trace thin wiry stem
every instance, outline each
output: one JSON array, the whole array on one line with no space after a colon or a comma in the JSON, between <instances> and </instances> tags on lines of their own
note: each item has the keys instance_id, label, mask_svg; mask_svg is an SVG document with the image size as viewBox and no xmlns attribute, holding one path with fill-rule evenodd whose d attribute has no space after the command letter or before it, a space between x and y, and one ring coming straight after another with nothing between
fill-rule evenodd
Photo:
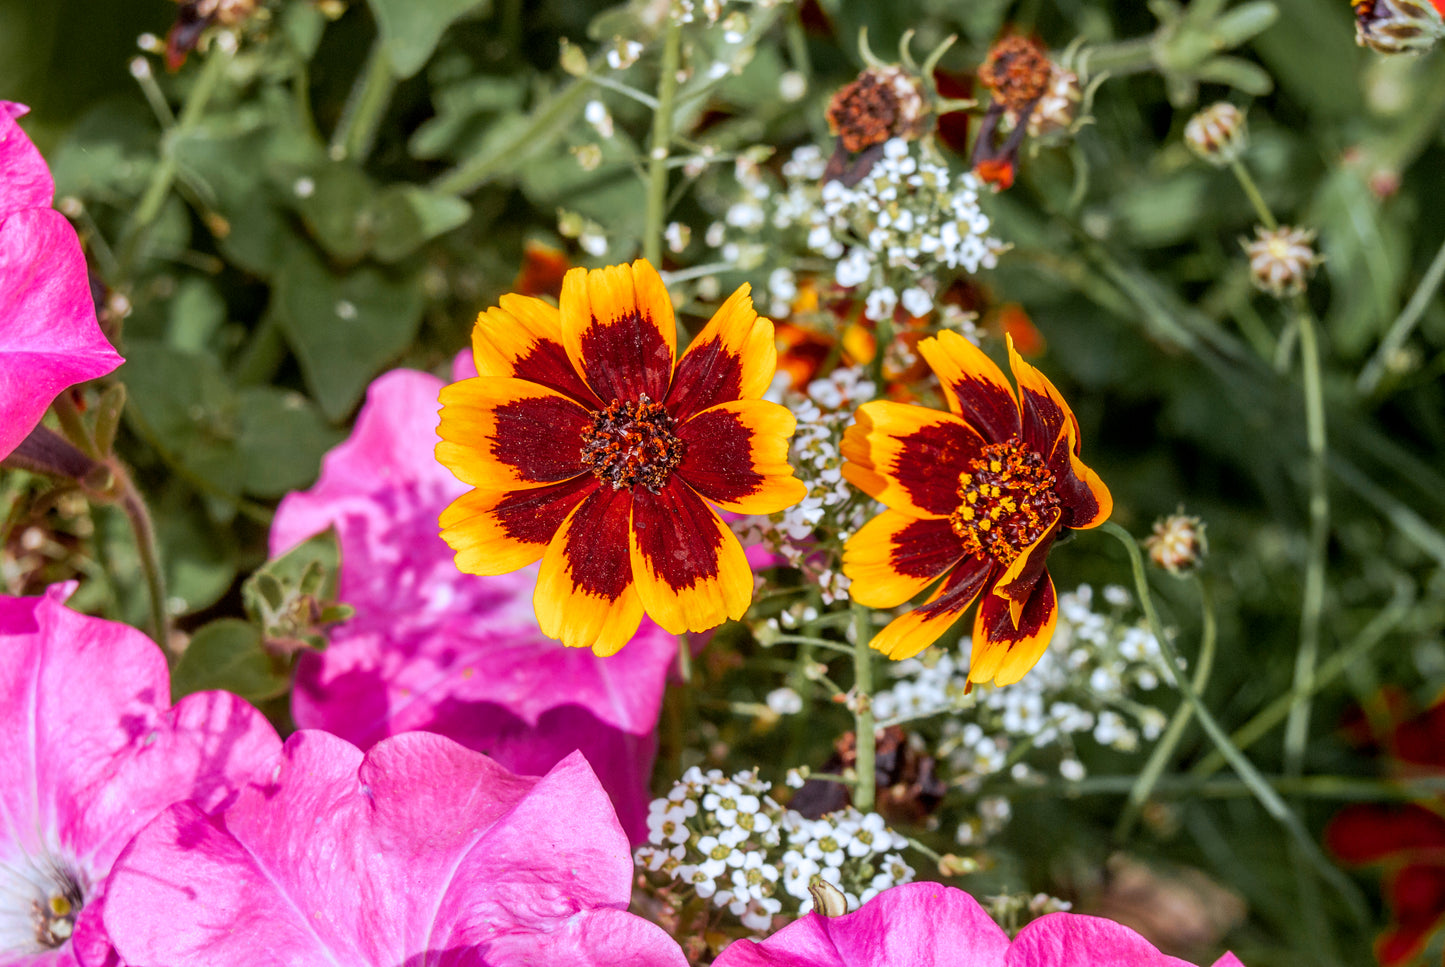
<instances>
[{"instance_id":1,"label":"thin wiry stem","mask_svg":"<svg viewBox=\"0 0 1445 967\"><path fill-rule=\"evenodd\" d=\"M858 781L853 793L853 805L862 812L870 812L875 805L876 783L875 762L876 742L874 716L871 705L873 686L872 651L869 645L872 634L872 610L855 602L852 606L853 619L855 680L852 699L855 707L856 765Z\"/></svg>"}]
</instances>

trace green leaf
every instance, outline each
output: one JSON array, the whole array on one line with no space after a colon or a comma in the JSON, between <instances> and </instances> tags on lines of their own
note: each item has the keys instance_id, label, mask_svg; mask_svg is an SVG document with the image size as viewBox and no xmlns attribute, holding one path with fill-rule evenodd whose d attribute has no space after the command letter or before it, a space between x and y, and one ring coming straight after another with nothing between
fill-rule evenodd
<instances>
[{"instance_id":1,"label":"green leaf","mask_svg":"<svg viewBox=\"0 0 1445 967\"><path fill-rule=\"evenodd\" d=\"M244 583L242 591L248 610L255 609L254 614L261 614L259 595L269 602L273 594L288 590L300 590L308 572L319 571L324 579L309 592L321 598L332 599L337 594L339 585L340 549L337 533L332 527L306 540L277 558L270 560L260 568ZM279 607L279 600L272 607Z\"/></svg>"},{"instance_id":2,"label":"green leaf","mask_svg":"<svg viewBox=\"0 0 1445 967\"><path fill-rule=\"evenodd\" d=\"M339 434L328 426L315 406L299 393L271 387L250 387L239 393L239 434L236 443L245 460L244 490L265 497L276 497L310 485L317 476L322 455L339 440Z\"/></svg>"},{"instance_id":3,"label":"green leaf","mask_svg":"<svg viewBox=\"0 0 1445 967\"><path fill-rule=\"evenodd\" d=\"M166 342L174 348L190 352L201 352L207 349L210 339L226 320L227 311L224 301L209 282L197 277L189 277L180 283L169 306L167 334Z\"/></svg>"},{"instance_id":4,"label":"green leaf","mask_svg":"<svg viewBox=\"0 0 1445 967\"><path fill-rule=\"evenodd\" d=\"M409 78L425 65L447 28L455 21L469 14L481 14L490 11L490 0L367 0L379 25L382 39L393 70L399 79Z\"/></svg>"},{"instance_id":5,"label":"green leaf","mask_svg":"<svg viewBox=\"0 0 1445 967\"><path fill-rule=\"evenodd\" d=\"M209 354L185 351L157 343L134 340L126 348L127 361L119 373L130 392L127 420L138 433L172 460L222 493L239 494L246 471L243 457L236 445L240 431L234 396L216 360Z\"/></svg>"},{"instance_id":6,"label":"green leaf","mask_svg":"<svg viewBox=\"0 0 1445 967\"><path fill-rule=\"evenodd\" d=\"M484 75L479 77L468 77L440 88L433 97L435 116L422 123L409 142L409 149L414 157L424 158L454 157L453 152L462 141L477 138L490 127L489 119L499 112L520 110L526 90L524 78Z\"/></svg>"},{"instance_id":7,"label":"green leaf","mask_svg":"<svg viewBox=\"0 0 1445 967\"><path fill-rule=\"evenodd\" d=\"M401 260L427 241L464 224L471 215L471 207L467 202L453 195L440 193L409 185L395 185L385 190L372 206L375 234L374 255L380 261L390 263Z\"/></svg>"},{"instance_id":8,"label":"green leaf","mask_svg":"<svg viewBox=\"0 0 1445 967\"><path fill-rule=\"evenodd\" d=\"M218 689L230 691L254 703L283 695L290 686L289 675L278 669L276 660L263 649L261 630L249 623L235 618L225 618L206 624L195 632L172 673L172 701L199 691Z\"/></svg>"},{"instance_id":9,"label":"green leaf","mask_svg":"<svg viewBox=\"0 0 1445 967\"><path fill-rule=\"evenodd\" d=\"M395 277L370 266L342 274L334 274L305 246L293 246L292 253L277 279L278 318L289 343L295 351L307 383L325 415L334 422L343 419L359 401L371 379L410 344L419 328L424 302L419 279L414 276Z\"/></svg>"},{"instance_id":10,"label":"green leaf","mask_svg":"<svg viewBox=\"0 0 1445 967\"><path fill-rule=\"evenodd\" d=\"M281 187L281 196L301 217L312 236L330 255L344 262L354 262L367 254L376 233L370 206L377 190L376 186L356 164L345 162L326 161L315 165L280 165L272 175Z\"/></svg>"}]
</instances>

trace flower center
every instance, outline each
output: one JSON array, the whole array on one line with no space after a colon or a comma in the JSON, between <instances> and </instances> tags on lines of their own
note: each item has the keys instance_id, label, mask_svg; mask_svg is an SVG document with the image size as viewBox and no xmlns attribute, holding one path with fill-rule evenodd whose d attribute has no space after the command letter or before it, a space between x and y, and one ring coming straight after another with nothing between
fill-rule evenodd
<instances>
[{"instance_id":1,"label":"flower center","mask_svg":"<svg viewBox=\"0 0 1445 967\"><path fill-rule=\"evenodd\" d=\"M44 900L37 899L32 907L36 929L36 940L43 948L54 949L62 946L69 941L74 931L75 921L82 905L80 886L67 879L58 892L53 892Z\"/></svg>"},{"instance_id":2,"label":"flower center","mask_svg":"<svg viewBox=\"0 0 1445 967\"><path fill-rule=\"evenodd\" d=\"M960 476L957 492L961 502L949 519L952 530L961 540L967 553L976 556L989 556L1005 567L1012 563L1021 551L1040 537L1052 522L1060 502L1054 490L1054 477L1039 454L1015 441L986 445Z\"/></svg>"},{"instance_id":3,"label":"flower center","mask_svg":"<svg viewBox=\"0 0 1445 967\"><path fill-rule=\"evenodd\" d=\"M676 422L661 403L653 402L643 393L637 401L615 401L593 415L593 426L583 431L581 461L601 480L611 485L614 490L640 485L655 493L659 492L673 469L681 462L685 446L674 432Z\"/></svg>"}]
</instances>

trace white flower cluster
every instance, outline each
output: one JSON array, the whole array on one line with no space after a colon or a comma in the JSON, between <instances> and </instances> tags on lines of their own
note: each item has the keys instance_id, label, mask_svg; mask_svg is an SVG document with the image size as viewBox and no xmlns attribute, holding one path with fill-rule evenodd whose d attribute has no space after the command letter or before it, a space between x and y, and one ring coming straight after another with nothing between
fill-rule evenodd
<instances>
[{"instance_id":1,"label":"white flower cluster","mask_svg":"<svg viewBox=\"0 0 1445 967\"><path fill-rule=\"evenodd\" d=\"M1072 747L1076 736L1089 735L1097 742L1126 752L1137 748L1140 736L1151 740L1161 733L1167 720L1162 710L1139 701L1136 693L1154 690L1170 674L1156 639L1137 621L1125 620L1133 598L1125 589L1113 585L1103 590L1107 611L1093 611L1093 588L1084 585L1059 597L1059 621L1053 640L1036 665L1021 681L1006 688L979 687L966 695L969 643L965 638L957 653L946 653L931 662L911 658L892 667L897 683L874 697L873 707L880 724L920 719L946 712L953 713L943 724L938 753L947 757L953 772L975 788L982 777L1008 769L1017 780L1029 777L1033 770L1019 758L1027 751L1057 744L1064 750L1059 774L1074 782L1086 774Z\"/></svg>"},{"instance_id":2,"label":"white flower cluster","mask_svg":"<svg viewBox=\"0 0 1445 967\"><path fill-rule=\"evenodd\" d=\"M757 778L756 772L740 772L729 779L717 769L705 773L693 766L664 797L649 804L649 842L636 851L637 864L727 909L751 930L770 929L773 915L783 911L782 895L796 900L799 916L813 907L808 887L816 874L844 891L852 910L886 888L913 880L914 872L898 852L908 841L888 828L879 814L862 814L851 807L814 821L782 807L768 795L772 784Z\"/></svg>"},{"instance_id":3,"label":"white flower cluster","mask_svg":"<svg viewBox=\"0 0 1445 967\"><path fill-rule=\"evenodd\" d=\"M956 177L925 143L892 139L884 144L883 155L853 188L833 179L820 186L827 160L816 146L799 147L783 166L787 191L775 197L772 224L779 229L799 227L807 231L806 248L836 262L835 279L840 286L865 291L865 315L872 320L889 319L900 304L909 315L924 316L935 307L934 279L946 269L963 269L970 273L994 266L1005 245L988 234L992 222L979 206L981 182L969 172Z\"/></svg>"},{"instance_id":4,"label":"white flower cluster","mask_svg":"<svg viewBox=\"0 0 1445 967\"><path fill-rule=\"evenodd\" d=\"M840 542L860 527L872 516L870 501L862 500L842 476L841 440L857 406L872 399L877 390L861 367L839 367L826 377L810 382L804 395L787 390L788 376L781 373L766 398L790 407L797 418L797 429L791 444L790 460L795 476L809 488L806 496L792 507L770 516L739 519L733 526L744 546L762 545L783 557L789 565L803 569L819 585L825 605L847 599L848 580L836 567L837 562L816 553L815 532L822 526L835 527Z\"/></svg>"}]
</instances>

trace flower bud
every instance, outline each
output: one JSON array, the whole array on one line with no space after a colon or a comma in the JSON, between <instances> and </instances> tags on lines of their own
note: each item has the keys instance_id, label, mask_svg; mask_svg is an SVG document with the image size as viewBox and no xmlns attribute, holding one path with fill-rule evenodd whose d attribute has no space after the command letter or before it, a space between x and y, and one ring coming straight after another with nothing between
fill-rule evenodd
<instances>
[{"instance_id":1,"label":"flower bud","mask_svg":"<svg viewBox=\"0 0 1445 967\"><path fill-rule=\"evenodd\" d=\"M814 909L819 915L828 918L839 917L848 913L846 897L839 888L819 875L814 875L807 888L813 900Z\"/></svg>"},{"instance_id":2,"label":"flower bud","mask_svg":"<svg viewBox=\"0 0 1445 967\"><path fill-rule=\"evenodd\" d=\"M1353 0L1352 5L1355 13L1357 43L1384 54L1417 53L1430 48L1445 34L1445 20L1438 5L1422 0Z\"/></svg>"},{"instance_id":3,"label":"flower bud","mask_svg":"<svg viewBox=\"0 0 1445 967\"><path fill-rule=\"evenodd\" d=\"M1186 125L1184 135L1186 143L1193 153L1210 164L1221 167L1231 164L1240 157L1247 146L1247 130L1244 113L1232 103L1220 101L1195 114Z\"/></svg>"},{"instance_id":4,"label":"flower bud","mask_svg":"<svg viewBox=\"0 0 1445 967\"><path fill-rule=\"evenodd\" d=\"M1251 274L1256 287L1278 298L1297 295L1305 290L1308 278L1323 259L1313 250L1314 231L1288 226L1281 226L1275 229L1256 228L1256 240L1242 244L1249 258Z\"/></svg>"},{"instance_id":5,"label":"flower bud","mask_svg":"<svg viewBox=\"0 0 1445 967\"><path fill-rule=\"evenodd\" d=\"M1176 575L1188 573L1197 567L1207 550L1204 526L1200 518L1177 513L1160 519L1154 523L1152 535L1144 540L1143 545L1152 563Z\"/></svg>"},{"instance_id":6,"label":"flower bud","mask_svg":"<svg viewBox=\"0 0 1445 967\"><path fill-rule=\"evenodd\" d=\"M868 68L852 82L837 92L829 103L826 114L829 125L847 151L857 153L895 137L911 140L923 134L922 123L926 114L922 89L917 81L898 66Z\"/></svg>"}]
</instances>

